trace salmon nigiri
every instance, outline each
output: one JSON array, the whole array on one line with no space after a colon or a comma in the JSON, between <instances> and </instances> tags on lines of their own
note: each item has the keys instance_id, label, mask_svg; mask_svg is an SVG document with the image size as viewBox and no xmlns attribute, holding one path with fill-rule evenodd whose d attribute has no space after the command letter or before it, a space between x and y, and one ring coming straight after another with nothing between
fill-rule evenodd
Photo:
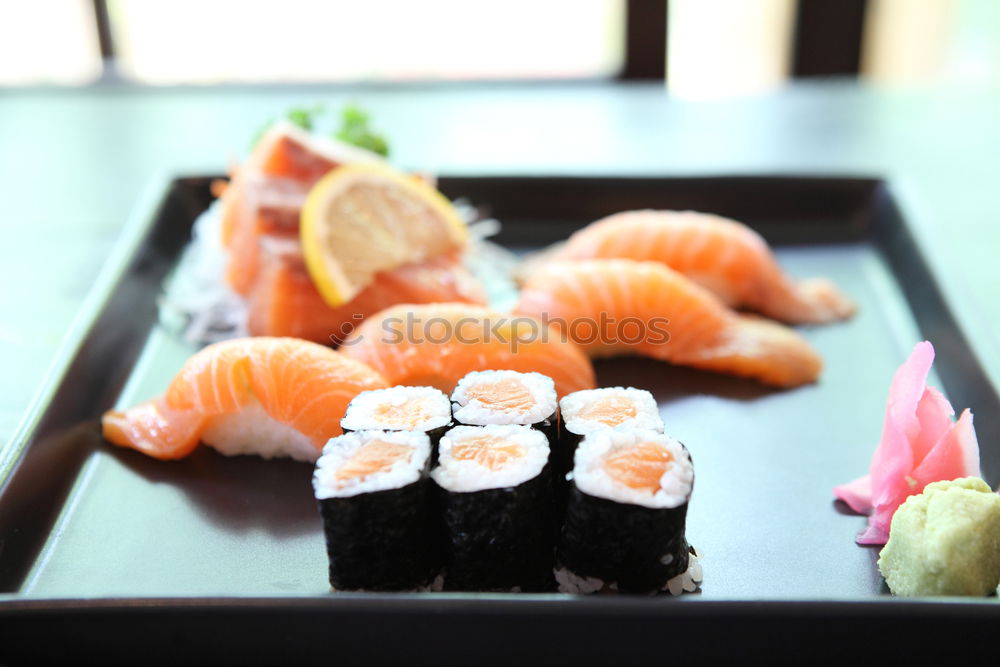
<instances>
[{"instance_id":1,"label":"salmon nigiri","mask_svg":"<svg viewBox=\"0 0 1000 667\"><path fill-rule=\"evenodd\" d=\"M482 286L464 266L459 253L446 253L421 263L406 265L397 269L377 274L374 282L345 305L330 307L323 299L305 268L299 244L275 239L263 248L261 269L248 298L249 310L249 330L252 335L271 336L292 336L330 345L339 343L367 316L400 302L421 303L448 301L484 304L486 299Z\"/></svg>"},{"instance_id":2,"label":"salmon nigiri","mask_svg":"<svg viewBox=\"0 0 1000 667\"><path fill-rule=\"evenodd\" d=\"M341 349L346 354L371 366L393 384L430 385L448 393L470 372L491 369L541 373L553 379L559 395L595 387L595 376L590 361L579 347L566 339L560 332L531 317L512 317L477 306L459 303L409 304L392 307L370 317L348 337Z\"/></svg>"},{"instance_id":3,"label":"salmon nigiri","mask_svg":"<svg viewBox=\"0 0 1000 667\"><path fill-rule=\"evenodd\" d=\"M328 439L341 433L340 421L350 400L361 391L389 386L381 376L366 365L323 346L294 338L245 338L212 344L189 358L161 397L123 411L111 410L102 417L103 436L114 444L135 449L157 459L178 459L189 455L201 441L227 455L258 454L264 457L288 456L298 460L314 461Z\"/></svg>"},{"instance_id":4,"label":"salmon nigiri","mask_svg":"<svg viewBox=\"0 0 1000 667\"><path fill-rule=\"evenodd\" d=\"M760 235L742 223L715 215L693 212L638 210L615 214L597 221L573 234L566 243L542 260L580 260L600 258L619 258L662 263L711 291L728 305L753 310L775 319L790 323L824 323L850 317L855 312L855 305L828 280L819 278L796 282L782 271L766 242Z\"/></svg>"},{"instance_id":5,"label":"salmon nigiri","mask_svg":"<svg viewBox=\"0 0 1000 667\"><path fill-rule=\"evenodd\" d=\"M516 312L542 317L561 327L593 357L637 353L677 364L751 378L770 385L790 387L816 381L822 366L821 358L803 338L791 329L768 320L734 313L708 291L660 263L625 260L592 260L551 264L534 272L525 284Z\"/></svg>"}]
</instances>

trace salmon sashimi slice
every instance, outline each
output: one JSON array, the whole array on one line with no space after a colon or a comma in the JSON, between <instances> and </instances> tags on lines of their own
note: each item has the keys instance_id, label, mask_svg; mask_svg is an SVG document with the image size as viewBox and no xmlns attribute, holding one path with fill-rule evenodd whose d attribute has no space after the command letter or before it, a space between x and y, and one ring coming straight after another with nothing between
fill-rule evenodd
<instances>
[{"instance_id":1,"label":"salmon sashimi slice","mask_svg":"<svg viewBox=\"0 0 1000 667\"><path fill-rule=\"evenodd\" d=\"M565 338L561 332L532 317L513 317L478 306L460 303L402 304L382 311L370 317L348 337L341 349L349 356L371 366L394 384L433 386L449 394L461 378L472 371L505 369L523 372L535 371L552 378L559 395L595 387L595 377L591 363L579 347Z\"/></svg>"},{"instance_id":2,"label":"salmon sashimi slice","mask_svg":"<svg viewBox=\"0 0 1000 667\"><path fill-rule=\"evenodd\" d=\"M789 323L825 323L850 317L855 311L855 305L828 280L819 278L796 282L784 273L764 239L746 225L720 216L694 212L640 210L619 213L599 220L573 234L567 242L539 262L542 266L547 261L617 258L659 262L681 273L712 292L728 305L756 311L769 317Z\"/></svg>"},{"instance_id":3,"label":"salmon sashimi slice","mask_svg":"<svg viewBox=\"0 0 1000 667\"><path fill-rule=\"evenodd\" d=\"M362 363L320 345L296 338L241 338L210 345L189 358L161 397L123 411L111 410L102 419L104 437L114 444L135 449L157 459L177 459L189 455L202 440L225 453L257 453L264 456L285 455L313 461L329 438L341 434L340 421L350 400L361 391L389 386L380 375Z\"/></svg>"},{"instance_id":4,"label":"salmon sashimi slice","mask_svg":"<svg viewBox=\"0 0 1000 667\"><path fill-rule=\"evenodd\" d=\"M251 334L261 336L291 336L329 345L339 344L365 317L398 303L461 302L483 304L487 299L480 282L464 267L459 253L444 254L422 263L409 265L377 275L376 280L347 304L332 308L325 302L306 271L298 243L274 239L265 249L261 271L248 298L248 327Z\"/></svg>"},{"instance_id":5,"label":"salmon sashimi slice","mask_svg":"<svg viewBox=\"0 0 1000 667\"><path fill-rule=\"evenodd\" d=\"M501 470L511 461L522 458L526 455L526 450L523 446L494 435L480 435L482 436L467 437L454 444L451 450L451 456L456 460L466 460L475 461L480 465L493 471Z\"/></svg>"},{"instance_id":6,"label":"salmon sashimi slice","mask_svg":"<svg viewBox=\"0 0 1000 667\"><path fill-rule=\"evenodd\" d=\"M603 462L603 467L608 476L619 483L634 489L654 494L661 489L661 478L670 468L673 462L673 455L668 449L655 443L641 442L629 448L618 450L608 455Z\"/></svg>"},{"instance_id":7,"label":"salmon sashimi slice","mask_svg":"<svg viewBox=\"0 0 1000 667\"><path fill-rule=\"evenodd\" d=\"M415 449L406 445L384 441L379 439L373 439L366 442L358 448L336 473L335 478L343 487L345 482L388 471L398 462L409 460Z\"/></svg>"},{"instance_id":8,"label":"salmon sashimi slice","mask_svg":"<svg viewBox=\"0 0 1000 667\"><path fill-rule=\"evenodd\" d=\"M624 396L610 396L586 406L577 412L577 418L589 421L595 421L613 427L621 424L628 420L636 417L637 411L634 401Z\"/></svg>"},{"instance_id":9,"label":"salmon sashimi slice","mask_svg":"<svg viewBox=\"0 0 1000 667\"><path fill-rule=\"evenodd\" d=\"M286 179L270 178L244 167L237 171L221 196L222 218L222 239L225 246L231 247L245 220L251 220L256 223L260 234L283 234L293 238L298 235L300 213L311 184Z\"/></svg>"},{"instance_id":10,"label":"salmon sashimi slice","mask_svg":"<svg viewBox=\"0 0 1000 667\"><path fill-rule=\"evenodd\" d=\"M257 144L247 162L266 175L313 183L336 166L352 163L384 164L385 160L379 155L371 151L339 140L335 138L312 133L286 121L278 121L271 126Z\"/></svg>"},{"instance_id":11,"label":"salmon sashimi slice","mask_svg":"<svg viewBox=\"0 0 1000 667\"><path fill-rule=\"evenodd\" d=\"M535 401L531 392L525 384L516 378L506 378L493 382L481 382L469 386L465 393L469 401L477 400L486 407L505 412L527 412L535 406Z\"/></svg>"},{"instance_id":12,"label":"salmon sashimi slice","mask_svg":"<svg viewBox=\"0 0 1000 667\"><path fill-rule=\"evenodd\" d=\"M859 544L884 544L888 539L891 520L897 508L911 495L921 493L926 485L933 482L980 476L979 448L971 411L964 410L957 422L953 422L954 410L945 397L933 387L927 386L926 382L935 354L931 342L923 341L915 346L909 358L897 370L890 386L881 438L873 456L868 474L853 482L833 488L834 495L859 513L869 514L868 525L856 538Z\"/></svg>"},{"instance_id":13,"label":"salmon sashimi slice","mask_svg":"<svg viewBox=\"0 0 1000 667\"><path fill-rule=\"evenodd\" d=\"M383 164L384 160L377 154L334 139L312 134L290 123L284 121L273 124L254 147L244 164L235 169L221 200L223 242L230 251L226 277L232 288L245 296L255 281L259 256L258 239L264 234L283 233L297 237L300 212L309 190L326 173L338 166L351 163Z\"/></svg>"},{"instance_id":14,"label":"salmon sashimi slice","mask_svg":"<svg viewBox=\"0 0 1000 667\"><path fill-rule=\"evenodd\" d=\"M524 287L516 312L540 317L561 328L592 356L639 354L685 366L751 378L777 387L792 387L816 381L822 366L821 358L799 334L775 322L734 313L708 291L660 263L625 260L590 260L553 263L533 273Z\"/></svg>"}]
</instances>

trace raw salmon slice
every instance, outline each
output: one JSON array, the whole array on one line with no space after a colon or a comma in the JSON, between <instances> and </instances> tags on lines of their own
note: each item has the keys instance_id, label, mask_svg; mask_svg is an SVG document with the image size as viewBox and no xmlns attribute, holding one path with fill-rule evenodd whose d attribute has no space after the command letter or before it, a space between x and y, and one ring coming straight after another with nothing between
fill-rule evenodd
<instances>
[{"instance_id":1,"label":"raw salmon slice","mask_svg":"<svg viewBox=\"0 0 1000 667\"><path fill-rule=\"evenodd\" d=\"M105 438L116 445L130 447L158 459L177 459L189 455L202 439L224 453L257 453L264 456L285 455L313 461L329 438L341 434L340 421L350 400L361 391L389 386L382 377L367 366L321 345L292 338L246 338L214 343L195 354L185 363L162 397L123 411L111 410L101 419Z\"/></svg>"},{"instance_id":2,"label":"raw salmon slice","mask_svg":"<svg viewBox=\"0 0 1000 667\"><path fill-rule=\"evenodd\" d=\"M603 461L603 466L609 477L622 484L631 488L655 494L661 487L661 479L672 465L673 457L669 450L654 443L645 442L611 454Z\"/></svg>"},{"instance_id":3,"label":"raw salmon slice","mask_svg":"<svg viewBox=\"0 0 1000 667\"><path fill-rule=\"evenodd\" d=\"M633 401L628 398L620 396L612 396L586 406L577 412L577 418L589 421L595 421L612 427L620 425L629 419L636 418L637 410Z\"/></svg>"},{"instance_id":4,"label":"raw salmon slice","mask_svg":"<svg viewBox=\"0 0 1000 667\"><path fill-rule=\"evenodd\" d=\"M524 447L494 435L481 435L483 436L465 438L451 448L451 457L457 460L472 460L491 470L496 471L505 467L509 461L525 457L526 451Z\"/></svg>"},{"instance_id":5,"label":"raw salmon slice","mask_svg":"<svg viewBox=\"0 0 1000 667\"><path fill-rule=\"evenodd\" d=\"M534 407L535 401L529 389L520 381L515 378L508 378L491 383L483 382L470 386L465 392L469 401L477 400L485 406L496 410L525 412Z\"/></svg>"},{"instance_id":6,"label":"raw salmon slice","mask_svg":"<svg viewBox=\"0 0 1000 667\"><path fill-rule=\"evenodd\" d=\"M580 347L565 339L561 332L532 317L514 317L469 304L455 303L403 304L386 309L370 317L348 337L341 349L345 354L374 368L393 384L433 386L449 394L461 378L472 371L508 369L523 372L535 371L552 378L559 395L595 387L594 370Z\"/></svg>"},{"instance_id":7,"label":"raw salmon slice","mask_svg":"<svg viewBox=\"0 0 1000 667\"><path fill-rule=\"evenodd\" d=\"M221 200L223 241L230 253L226 279L234 290L245 295L251 290L257 274L260 254L258 242L261 236L271 234L298 235L300 213L310 188L332 169L343 164L384 164L384 160L374 153L336 140L311 134L288 122L280 122L273 125L258 142L245 162L235 170Z\"/></svg>"},{"instance_id":8,"label":"raw salmon slice","mask_svg":"<svg viewBox=\"0 0 1000 667\"><path fill-rule=\"evenodd\" d=\"M423 263L404 266L396 270L379 274L374 283L345 305L333 308L326 304L306 271L298 243L273 239L264 248L262 269L249 296L249 331L254 336L291 336L329 345L341 343L365 317L398 303L462 302L482 304L487 300L483 288L465 267L457 253L442 255Z\"/></svg>"},{"instance_id":9,"label":"raw salmon slice","mask_svg":"<svg viewBox=\"0 0 1000 667\"><path fill-rule=\"evenodd\" d=\"M430 399L426 397L422 397L408 400L402 403L386 402L376 407L374 413L377 418L381 428L394 429L411 429L430 418L431 414L429 405Z\"/></svg>"},{"instance_id":10,"label":"raw salmon slice","mask_svg":"<svg viewBox=\"0 0 1000 667\"><path fill-rule=\"evenodd\" d=\"M349 163L384 164L384 159L374 152L334 139L309 132L287 121L280 121L272 125L256 144L247 161L249 166L268 176L291 179L306 183L313 183L336 166Z\"/></svg>"},{"instance_id":11,"label":"raw salmon slice","mask_svg":"<svg viewBox=\"0 0 1000 667\"><path fill-rule=\"evenodd\" d=\"M555 261L616 258L659 262L681 273L712 292L728 305L757 311L769 317L790 323L822 323L848 318L855 312L855 305L827 279L813 279L797 282L785 275L763 238L744 224L718 216L694 212L639 210L619 213L599 220L572 235L569 240L546 259Z\"/></svg>"},{"instance_id":12,"label":"raw salmon slice","mask_svg":"<svg viewBox=\"0 0 1000 667\"><path fill-rule=\"evenodd\" d=\"M516 311L542 318L559 327L592 356L640 354L677 364L755 379L770 386L791 387L815 381L823 365L819 356L799 334L773 321L733 313L711 293L660 263L625 260L589 260L551 264L533 273L523 289Z\"/></svg>"},{"instance_id":13,"label":"raw salmon slice","mask_svg":"<svg viewBox=\"0 0 1000 667\"><path fill-rule=\"evenodd\" d=\"M344 482L387 471L399 461L408 459L412 454L413 448L408 446L377 439L366 441L336 472L335 479L340 482Z\"/></svg>"}]
</instances>

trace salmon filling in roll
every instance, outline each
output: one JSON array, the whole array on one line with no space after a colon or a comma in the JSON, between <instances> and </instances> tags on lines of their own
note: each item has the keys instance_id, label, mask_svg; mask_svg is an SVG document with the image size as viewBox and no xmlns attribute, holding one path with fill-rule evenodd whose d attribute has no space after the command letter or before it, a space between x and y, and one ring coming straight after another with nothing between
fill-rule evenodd
<instances>
[{"instance_id":1,"label":"salmon filling in roll","mask_svg":"<svg viewBox=\"0 0 1000 667\"><path fill-rule=\"evenodd\" d=\"M551 378L536 372L519 372L511 370L472 371L461 379L452 394L455 419L460 423L470 425L505 424L529 425L539 427L546 421L554 423L558 404L554 382Z\"/></svg>"},{"instance_id":2,"label":"salmon filling in roll","mask_svg":"<svg viewBox=\"0 0 1000 667\"><path fill-rule=\"evenodd\" d=\"M543 433L527 427L516 425L490 425L485 427L467 426L458 426L448 431L441 440L438 466L432 473L432 477L437 484L448 492L471 492L499 488L514 487L538 476L547 465L549 454L549 444Z\"/></svg>"},{"instance_id":3,"label":"salmon filling in roll","mask_svg":"<svg viewBox=\"0 0 1000 667\"><path fill-rule=\"evenodd\" d=\"M317 463L313 480L316 497L320 499L349 496L398 488L417 481L425 474L430 455L430 444L427 435L402 431L382 431L372 430L350 433L330 439Z\"/></svg>"},{"instance_id":4,"label":"salmon filling in roll","mask_svg":"<svg viewBox=\"0 0 1000 667\"><path fill-rule=\"evenodd\" d=\"M687 503L693 484L693 470L688 453L682 444L665 434L641 430L616 431L608 430L589 435L581 444L576 453L573 474L575 486L582 492L595 497L652 508L673 508Z\"/></svg>"},{"instance_id":5,"label":"salmon filling in roll","mask_svg":"<svg viewBox=\"0 0 1000 667\"><path fill-rule=\"evenodd\" d=\"M451 405L446 395L433 387L419 387L397 386L392 388L362 392L352 400L341 423L342 427L345 431L355 431L373 429L427 432L451 425Z\"/></svg>"},{"instance_id":6,"label":"salmon filling in roll","mask_svg":"<svg viewBox=\"0 0 1000 667\"><path fill-rule=\"evenodd\" d=\"M561 414L565 430L577 436L582 436L602 428L640 428L663 432L664 426L655 399L649 391L628 387L610 387L576 392L565 397L560 402Z\"/></svg>"}]
</instances>

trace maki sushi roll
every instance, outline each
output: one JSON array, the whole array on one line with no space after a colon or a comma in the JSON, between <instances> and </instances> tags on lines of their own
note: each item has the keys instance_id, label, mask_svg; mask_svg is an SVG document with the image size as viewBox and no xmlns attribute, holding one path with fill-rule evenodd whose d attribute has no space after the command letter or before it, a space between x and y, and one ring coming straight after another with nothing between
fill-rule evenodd
<instances>
[{"instance_id":1,"label":"maki sushi roll","mask_svg":"<svg viewBox=\"0 0 1000 667\"><path fill-rule=\"evenodd\" d=\"M554 443L556 438L558 402L554 381L549 377L536 372L519 372L511 370L471 371L459 381L451 396L455 420L458 424L483 426L508 424L530 426L542 431Z\"/></svg>"},{"instance_id":2,"label":"maki sushi roll","mask_svg":"<svg viewBox=\"0 0 1000 667\"><path fill-rule=\"evenodd\" d=\"M451 406L447 396L436 388L424 386L396 386L388 388L361 392L350 402L340 424L345 432L368 430L426 432L433 446L452 424Z\"/></svg>"},{"instance_id":3,"label":"maki sushi roll","mask_svg":"<svg viewBox=\"0 0 1000 667\"><path fill-rule=\"evenodd\" d=\"M648 430L605 430L587 435L576 452L569 498L557 552L559 567L556 576L563 592L593 592L607 588L633 593L651 593L663 590L679 593L681 589L693 590L701 572L685 537L686 514L694 483L694 471L688 451L680 442L667 435Z\"/></svg>"},{"instance_id":4,"label":"maki sushi roll","mask_svg":"<svg viewBox=\"0 0 1000 667\"><path fill-rule=\"evenodd\" d=\"M434 522L431 511L433 488L428 476L431 446L427 434L398 431L358 431L330 439L316 465L312 483L323 521L329 562L330 585L337 590L411 590L427 584L433 575Z\"/></svg>"},{"instance_id":5,"label":"maki sushi roll","mask_svg":"<svg viewBox=\"0 0 1000 667\"><path fill-rule=\"evenodd\" d=\"M507 591L530 591L551 590L554 543L551 482L548 469L549 443L542 432L520 425L490 425L486 426L456 426L441 439L438 465L431 474L440 491L440 501L443 513L445 579L445 590Z\"/></svg>"},{"instance_id":6,"label":"maki sushi roll","mask_svg":"<svg viewBox=\"0 0 1000 667\"><path fill-rule=\"evenodd\" d=\"M562 425L560 436L558 472L564 474L572 468L574 453L583 437L596 431L608 428L638 428L663 433L664 426L656 400L649 391L630 387L609 387L574 392L562 398L560 402Z\"/></svg>"}]
</instances>

